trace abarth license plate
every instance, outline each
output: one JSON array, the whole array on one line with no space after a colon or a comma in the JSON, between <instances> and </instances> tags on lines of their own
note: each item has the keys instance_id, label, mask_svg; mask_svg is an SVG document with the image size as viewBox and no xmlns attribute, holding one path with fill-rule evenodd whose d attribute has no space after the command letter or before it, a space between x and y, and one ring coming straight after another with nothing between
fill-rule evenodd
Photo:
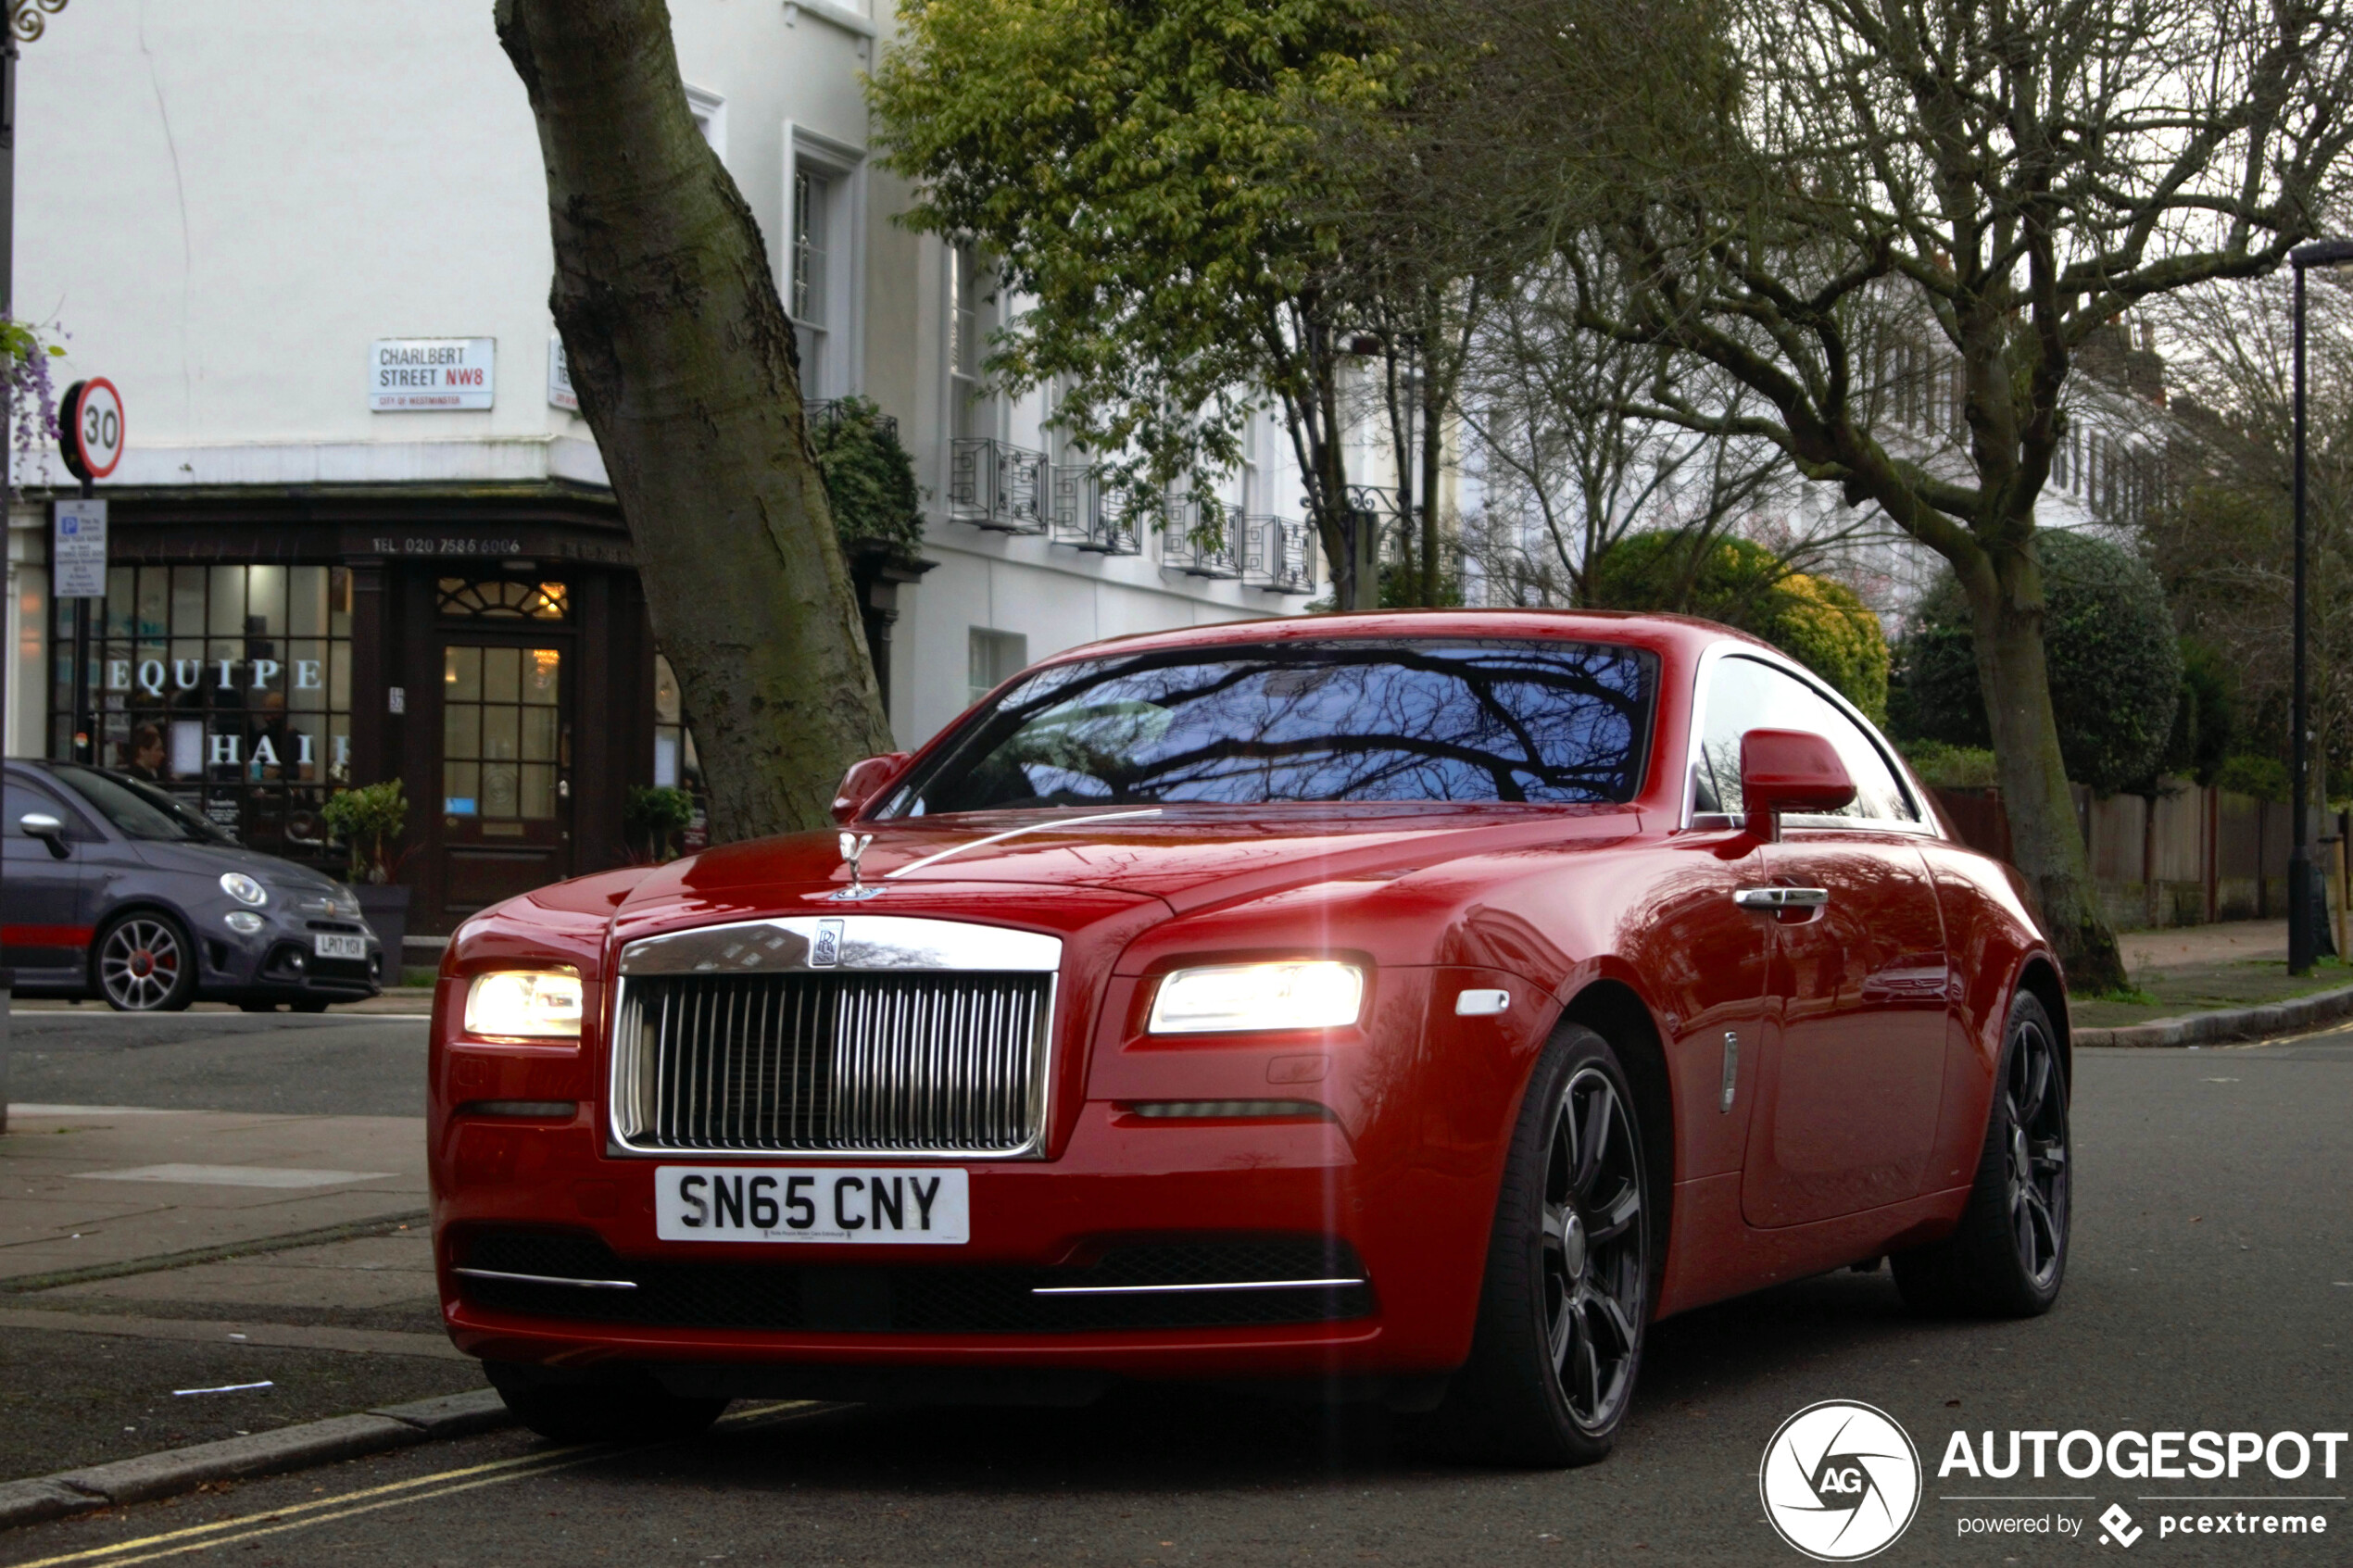
<instances>
[{"instance_id":1,"label":"abarth license plate","mask_svg":"<svg viewBox=\"0 0 2353 1568\"><path fill-rule=\"evenodd\" d=\"M657 1237L673 1241L796 1242L962 1245L970 1240L967 1173L961 1169L781 1168L660 1166L656 1173Z\"/></svg>"},{"instance_id":2,"label":"abarth license plate","mask_svg":"<svg viewBox=\"0 0 2353 1568\"><path fill-rule=\"evenodd\" d=\"M365 938L356 935L328 934L314 934L315 956L323 959L364 960L366 957Z\"/></svg>"}]
</instances>

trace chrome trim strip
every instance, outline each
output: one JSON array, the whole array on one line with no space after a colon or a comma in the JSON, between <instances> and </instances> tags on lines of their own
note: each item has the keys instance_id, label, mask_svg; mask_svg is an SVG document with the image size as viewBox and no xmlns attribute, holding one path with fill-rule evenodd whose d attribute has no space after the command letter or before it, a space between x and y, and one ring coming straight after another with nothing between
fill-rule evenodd
<instances>
[{"instance_id":1,"label":"chrome trim strip","mask_svg":"<svg viewBox=\"0 0 2353 1568\"><path fill-rule=\"evenodd\" d=\"M705 926L640 939L623 947L618 969L620 976L691 973L719 974L810 971L971 971L1053 972L1060 968L1063 941L1052 935L968 922L882 915L773 918ZM821 923L841 928L833 962L814 962Z\"/></svg>"},{"instance_id":2,"label":"chrome trim strip","mask_svg":"<svg viewBox=\"0 0 2353 1568\"><path fill-rule=\"evenodd\" d=\"M1316 1279L1095 1286L1033 1286L1032 1296L1109 1296L1164 1293L1215 1292L1315 1288L1340 1288L1361 1286L1368 1283L1363 1278L1324 1278Z\"/></svg>"},{"instance_id":3,"label":"chrome trim strip","mask_svg":"<svg viewBox=\"0 0 2353 1568\"><path fill-rule=\"evenodd\" d=\"M1022 826L954 846L884 873L883 881L896 880L953 856L1020 836L1037 833L1066 830L1095 822L1159 815L1162 808L1149 808L1090 815Z\"/></svg>"},{"instance_id":4,"label":"chrome trim strip","mask_svg":"<svg viewBox=\"0 0 2353 1568\"><path fill-rule=\"evenodd\" d=\"M638 1288L637 1282L623 1280L598 1280L541 1275L458 1266L452 1272L458 1274L475 1278L603 1290L634 1290Z\"/></svg>"},{"instance_id":5,"label":"chrome trim strip","mask_svg":"<svg viewBox=\"0 0 2353 1568\"><path fill-rule=\"evenodd\" d=\"M1917 790L1908 768L1873 723L1842 696L1795 662L1749 644L1722 641L1702 651L1692 677L1692 720L1686 738L1680 826L1680 831L1739 826L1746 819L1720 813L1695 813L1692 772L1705 728L1706 683L1717 663L1728 657L1749 659L1798 680L1858 725L1869 741L1875 746L1920 819L1916 822L1874 818L1852 818L1788 814L1782 818L1785 826L1848 831L1906 833L1940 840L1944 836L1932 809Z\"/></svg>"}]
</instances>

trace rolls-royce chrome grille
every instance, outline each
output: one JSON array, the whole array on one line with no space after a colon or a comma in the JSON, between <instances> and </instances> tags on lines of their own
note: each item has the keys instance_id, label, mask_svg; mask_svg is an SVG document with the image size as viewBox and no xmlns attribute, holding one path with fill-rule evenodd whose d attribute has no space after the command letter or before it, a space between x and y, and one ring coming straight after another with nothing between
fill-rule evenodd
<instances>
[{"instance_id":1,"label":"rolls-royce chrome grille","mask_svg":"<svg viewBox=\"0 0 2353 1568\"><path fill-rule=\"evenodd\" d=\"M1042 1134L1058 939L954 922L873 915L744 922L648 939L623 950L612 1057L612 1125L615 1143L627 1151L789 1152L1001 1159L1037 1152Z\"/></svg>"}]
</instances>

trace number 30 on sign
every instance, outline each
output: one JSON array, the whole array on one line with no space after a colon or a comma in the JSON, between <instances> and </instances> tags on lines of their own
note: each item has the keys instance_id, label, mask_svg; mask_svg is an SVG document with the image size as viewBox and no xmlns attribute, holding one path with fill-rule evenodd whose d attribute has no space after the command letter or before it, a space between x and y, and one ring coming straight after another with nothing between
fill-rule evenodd
<instances>
[{"instance_id":1,"label":"number 30 on sign","mask_svg":"<svg viewBox=\"0 0 2353 1568\"><path fill-rule=\"evenodd\" d=\"M75 383L66 390L59 407L60 448L67 467L79 480L94 481L108 478L119 464L124 448L124 415L120 393L108 380L99 377Z\"/></svg>"}]
</instances>

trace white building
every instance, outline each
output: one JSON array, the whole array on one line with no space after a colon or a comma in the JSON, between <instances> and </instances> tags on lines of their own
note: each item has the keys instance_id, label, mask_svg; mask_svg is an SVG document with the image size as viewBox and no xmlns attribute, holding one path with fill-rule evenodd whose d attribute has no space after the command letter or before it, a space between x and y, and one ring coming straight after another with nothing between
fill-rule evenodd
<instances>
[{"instance_id":1,"label":"white building","mask_svg":"<svg viewBox=\"0 0 2353 1568\"><path fill-rule=\"evenodd\" d=\"M569 407L547 304L551 259L538 142L522 87L496 41L488 0L333 6L258 0L229 7L130 7L81 0L24 47L18 122L15 313L67 337L57 381L105 375L127 405L128 453L96 493L110 502L113 571L86 633L47 596L47 499L69 482L54 458L24 467L10 536L12 665L6 735L14 752L124 761L153 726L172 786L264 848L323 858L317 808L333 786L402 777L411 802L413 928L432 932L506 892L622 859L623 790L677 778L683 746L674 688L661 677L623 529L586 424ZM904 192L872 164L860 78L892 27L887 0L673 0L677 51L691 103L765 233L782 296L800 324L810 396L866 395L897 420L927 493L926 573L899 591L887 698L901 745L927 738L983 687L1030 659L1103 635L1299 609L1314 566L1261 523L1221 550L1191 541L1198 503L1172 502L1176 529L1126 529L1089 509L1088 487L1042 431L1043 399L990 396L973 373L998 303L970 257L890 222ZM1299 487L1271 420L1222 498L1231 515L1297 518ZM379 382L384 368L421 356L468 372L455 405L403 409Z\"/></svg>"}]
</instances>

